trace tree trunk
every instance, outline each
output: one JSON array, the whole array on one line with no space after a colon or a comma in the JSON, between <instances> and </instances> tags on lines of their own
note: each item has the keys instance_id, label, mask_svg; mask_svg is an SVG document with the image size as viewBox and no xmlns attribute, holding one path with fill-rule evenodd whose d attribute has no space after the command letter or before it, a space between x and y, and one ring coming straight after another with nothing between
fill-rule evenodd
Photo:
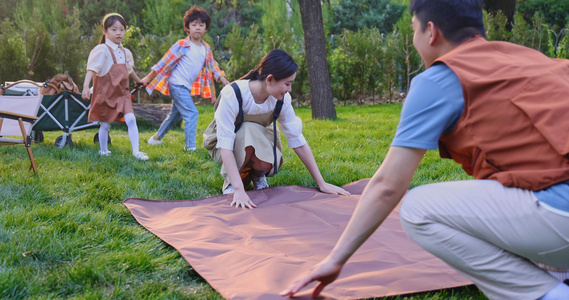
<instances>
[{"instance_id":1,"label":"tree trunk","mask_svg":"<svg viewBox=\"0 0 569 300\"><path fill-rule=\"evenodd\" d=\"M517 0L484 0L483 6L486 11L491 15L497 13L497 11L501 10L503 14L507 17L508 22L507 27L506 25L507 30L511 31L515 13Z\"/></svg>"},{"instance_id":2,"label":"tree trunk","mask_svg":"<svg viewBox=\"0 0 569 300\"><path fill-rule=\"evenodd\" d=\"M308 72L311 99L312 115L312 119L332 119L336 118L336 113L333 102L329 72L326 54L326 49L323 25L323 21L320 0L299 0L300 10L304 34L305 50Z\"/></svg>"}]
</instances>

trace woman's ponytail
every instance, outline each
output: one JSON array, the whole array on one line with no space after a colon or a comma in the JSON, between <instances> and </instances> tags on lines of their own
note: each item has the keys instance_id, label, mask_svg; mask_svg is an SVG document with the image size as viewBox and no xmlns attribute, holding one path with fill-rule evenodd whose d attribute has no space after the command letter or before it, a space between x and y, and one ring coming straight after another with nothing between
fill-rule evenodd
<instances>
[{"instance_id":1,"label":"woman's ponytail","mask_svg":"<svg viewBox=\"0 0 569 300\"><path fill-rule=\"evenodd\" d=\"M239 80L246 79L253 80L257 80L259 77L259 69L257 68L253 68L255 69L250 70L247 74L240 78L239 79Z\"/></svg>"},{"instance_id":2,"label":"woman's ponytail","mask_svg":"<svg viewBox=\"0 0 569 300\"><path fill-rule=\"evenodd\" d=\"M291 76L298 70L298 66L294 60L286 51L279 49L274 49L265 55L257 66L239 79L259 80L263 80L271 74L277 81Z\"/></svg>"}]
</instances>

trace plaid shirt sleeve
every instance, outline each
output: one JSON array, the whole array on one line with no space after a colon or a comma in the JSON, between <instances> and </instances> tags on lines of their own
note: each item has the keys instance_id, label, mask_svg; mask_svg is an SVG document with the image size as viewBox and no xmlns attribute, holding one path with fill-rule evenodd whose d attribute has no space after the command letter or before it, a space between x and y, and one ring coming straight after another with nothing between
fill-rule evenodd
<instances>
[{"instance_id":1,"label":"plaid shirt sleeve","mask_svg":"<svg viewBox=\"0 0 569 300\"><path fill-rule=\"evenodd\" d=\"M225 77L225 73L220 69L218 64L213 57L213 54L210 47L207 43L203 42L206 47L206 58L204 66L200 72L197 79L193 83L191 92L191 96L200 95L204 98L211 98L213 103L215 100L215 87L213 79L219 80L220 77Z\"/></svg>"},{"instance_id":2,"label":"plaid shirt sleeve","mask_svg":"<svg viewBox=\"0 0 569 300\"><path fill-rule=\"evenodd\" d=\"M186 40L180 40L172 46L157 64L152 67L152 70L156 72L157 74L151 82L147 85L146 89L149 94L151 94L153 90L157 90L165 95L169 95L168 82L167 80L180 58L185 52L184 41Z\"/></svg>"}]
</instances>

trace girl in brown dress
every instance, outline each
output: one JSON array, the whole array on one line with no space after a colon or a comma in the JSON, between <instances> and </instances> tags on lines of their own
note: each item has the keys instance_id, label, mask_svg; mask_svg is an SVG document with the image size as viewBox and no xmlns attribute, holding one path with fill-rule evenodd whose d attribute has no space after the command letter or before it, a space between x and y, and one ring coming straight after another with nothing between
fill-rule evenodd
<instances>
[{"instance_id":1,"label":"girl in brown dress","mask_svg":"<svg viewBox=\"0 0 569 300\"><path fill-rule=\"evenodd\" d=\"M87 64L87 72L84 83L82 95L83 99L89 100L91 95L89 84L93 78L93 90L92 101L88 119L89 122L100 121L99 138L100 148L99 155L106 156L112 154L108 149L108 133L110 129L110 123L118 120L124 117L132 147L134 157L141 160L148 160L148 154L139 151L139 135L129 90L129 76L137 83L143 83L132 68L134 63L132 53L122 46L121 42L124 38L126 29L126 23L123 17L116 13L108 13L103 19L102 24L104 33L100 43L90 53Z\"/></svg>"}]
</instances>

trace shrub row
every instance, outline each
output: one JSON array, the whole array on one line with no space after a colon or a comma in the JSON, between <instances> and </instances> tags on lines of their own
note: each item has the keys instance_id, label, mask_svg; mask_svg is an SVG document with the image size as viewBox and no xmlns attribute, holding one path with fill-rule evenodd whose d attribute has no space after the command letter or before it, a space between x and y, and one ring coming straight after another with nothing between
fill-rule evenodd
<instances>
[{"instance_id":1,"label":"shrub row","mask_svg":"<svg viewBox=\"0 0 569 300\"><path fill-rule=\"evenodd\" d=\"M407 91L411 78L425 68L412 45L411 15L405 11L390 33L384 33L375 28L364 28L357 31L344 30L341 34L327 36L327 51L333 94L338 103L376 103L396 100ZM33 21L42 19L40 10L35 8L27 12L28 18L5 19L0 25L0 57L2 64L0 71L0 82L28 79L39 81L44 81L59 73L67 73L82 87L88 53L99 41L101 34L99 28L94 28L90 36L84 33L79 24L79 8L66 15L56 24ZM264 31L259 31L259 25L242 28L235 24L227 35L212 37L206 35L206 40L213 48L215 57L227 74L229 80L235 80L251 69L269 49L281 48L291 53L300 66L292 93L301 105L309 102L308 74L304 55L303 38L284 9L276 9L260 21ZM540 15L536 14L528 24L520 14L515 15L515 23L511 31L506 30L506 18L500 12L495 16L484 15L488 39L509 41L536 49L551 57L569 58L569 28L564 28L557 32L550 30ZM175 34L159 36L144 33L137 27L128 26L125 44L135 55L135 69L140 76L144 76L176 40L185 37ZM142 102L168 102L169 98L155 93L149 96L142 93Z\"/></svg>"}]
</instances>

